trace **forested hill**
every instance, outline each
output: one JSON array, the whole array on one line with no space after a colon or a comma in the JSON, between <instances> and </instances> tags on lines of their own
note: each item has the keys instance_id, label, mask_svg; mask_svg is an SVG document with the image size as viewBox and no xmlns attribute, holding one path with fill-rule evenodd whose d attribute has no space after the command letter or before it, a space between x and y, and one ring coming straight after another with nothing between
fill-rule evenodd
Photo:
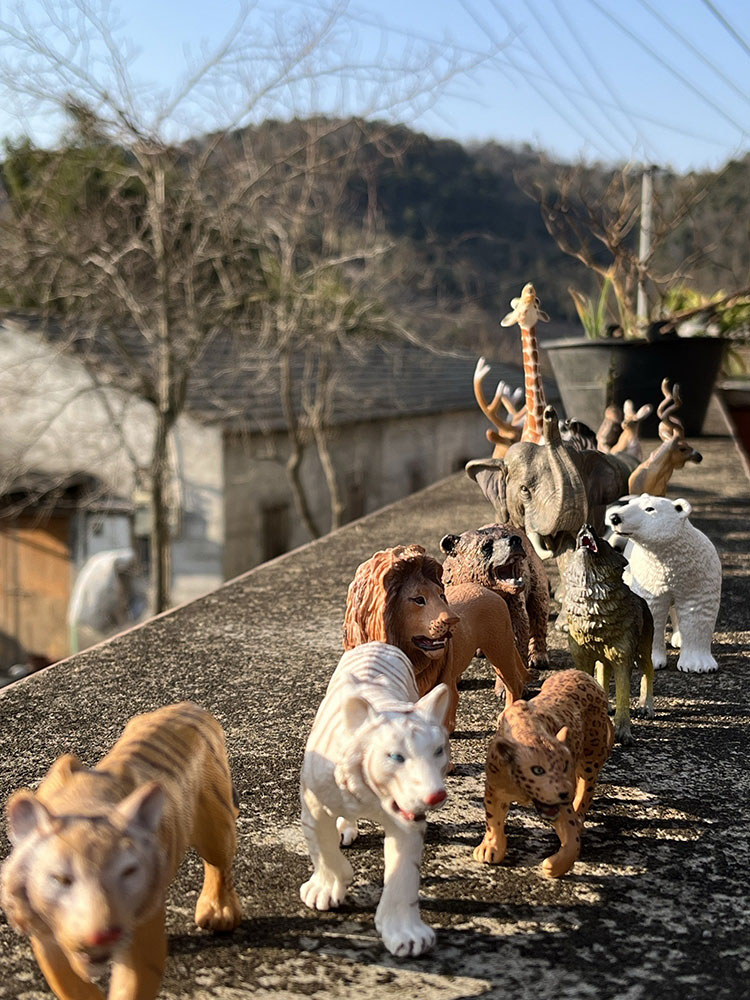
<instances>
[{"instance_id":1,"label":"forested hill","mask_svg":"<svg viewBox=\"0 0 750 1000\"><path fill-rule=\"evenodd\" d=\"M508 310L508 300L529 280L533 280L553 320L576 322L576 314L568 289L572 285L589 294L598 288L594 274L576 259L562 252L546 229L539 206L532 194L535 183L552 184L562 167L529 147L511 148L493 142L465 147L454 141L435 139L403 129L403 151L397 158L382 158L377 174L378 206L391 233L408 240L416 253L434 265L437 285L450 299L471 302L496 320ZM657 263L662 274L681 270L681 280L708 294L721 288L732 290L750 286L750 153L740 160L730 161L719 172L681 176L666 171L656 175L666 212L683 195L691 206L657 256ZM595 166L585 169L592 200L604 192L615 170ZM637 223L628 238L634 242L638 237Z\"/></svg>"}]
</instances>

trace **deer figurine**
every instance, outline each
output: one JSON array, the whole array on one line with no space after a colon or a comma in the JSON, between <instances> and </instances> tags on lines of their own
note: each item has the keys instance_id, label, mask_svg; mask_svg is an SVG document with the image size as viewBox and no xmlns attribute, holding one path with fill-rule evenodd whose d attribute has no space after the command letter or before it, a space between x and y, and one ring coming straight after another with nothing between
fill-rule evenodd
<instances>
[{"instance_id":1,"label":"deer figurine","mask_svg":"<svg viewBox=\"0 0 750 1000\"><path fill-rule=\"evenodd\" d=\"M606 453L610 452L612 448L618 441L622 431L622 423L624 416L623 412L620 406L616 404L612 404L606 407L602 422L596 433L598 451L599 450Z\"/></svg>"},{"instance_id":2,"label":"deer figurine","mask_svg":"<svg viewBox=\"0 0 750 1000\"><path fill-rule=\"evenodd\" d=\"M651 404L645 404L636 411L632 400L625 400L623 407L623 416L621 424L621 432L617 440L610 450L612 454L626 453L631 455L640 461L643 457L640 439L640 425L650 414L653 408Z\"/></svg>"},{"instance_id":3,"label":"deer figurine","mask_svg":"<svg viewBox=\"0 0 750 1000\"><path fill-rule=\"evenodd\" d=\"M490 370L485 358L479 357L473 379L474 394L480 408L494 426L494 429L487 429L486 434L489 441L495 445L492 458L503 458L509 446L520 439L526 408L517 406L516 392L511 392L504 381L499 382L492 401L488 403L483 388L483 382ZM504 407L510 420L504 419L500 414L500 405Z\"/></svg>"},{"instance_id":4,"label":"deer figurine","mask_svg":"<svg viewBox=\"0 0 750 1000\"><path fill-rule=\"evenodd\" d=\"M629 493L635 495L646 493L656 496L665 496L668 483L674 471L683 468L687 462L700 463L703 456L691 446L685 438L684 427L680 419L674 415L682 403L678 384L674 384L670 391L669 380L665 378L661 387L664 399L657 408L657 414L660 418L659 435L663 443L644 461L630 475L628 483Z\"/></svg>"}]
</instances>

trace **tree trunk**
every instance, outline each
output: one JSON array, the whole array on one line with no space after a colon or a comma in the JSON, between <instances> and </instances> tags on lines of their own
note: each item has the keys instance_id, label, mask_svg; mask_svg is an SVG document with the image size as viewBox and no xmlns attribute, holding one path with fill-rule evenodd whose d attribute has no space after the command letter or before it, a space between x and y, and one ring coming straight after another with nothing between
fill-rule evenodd
<instances>
[{"instance_id":1,"label":"tree trunk","mask_svg":"<svg viewBox=\"0 0 750 1000\"><path fill-rule=\"evenodd\" d=\"M167 415L157 410L157 416L151 463L151 510L152 514L151 535L151 558L152 568L151 575L154 588L154 613L159 613L170 607L171 589L171 545L169 521L169 480L170 476L168 452L168 440L172 422Z\"/></svg>"},{"instance_id":2,"label":"tree trunk","mask_svg":"<svg viewBox=\"0 0 750 1000\"><path fill-rule=\"evenodd\" d=\"M286 463L286 470L296 509L302 521L312 538L319 538L322 534L315 522L301 481L300 468L303 455L303 446L297 416L294 409L292 390L291 355L289 351L283 350L280 357L281 400L288 431L290 453Z\"/></svg>"},{"instance_id":3,"label":"tree trunk","mask_svg":"<svg viewBox=\"0 0 750 1000\"><path fill-rule=\"evenodd\" d=\"M325 427L316 420L314 428L314 433L318 454L325 477L330 499L331 511L331 519L330 530L334 530L342 526L344 513L344 503L342 498L336 473L328 445L327 433Z\"/></svg>"}]
</instances>

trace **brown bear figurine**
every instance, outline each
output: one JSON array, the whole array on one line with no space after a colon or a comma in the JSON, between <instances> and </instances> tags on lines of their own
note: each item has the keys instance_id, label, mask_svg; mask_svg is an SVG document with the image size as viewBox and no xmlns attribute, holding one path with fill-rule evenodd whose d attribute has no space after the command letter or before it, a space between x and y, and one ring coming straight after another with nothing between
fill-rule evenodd
<instances>
[{"instance_id":1,"label":"brown bear figurine","mask_svg":"<svg viewBox=\"0 0 750 1000\"><path fill-rule=\"evenodd\" d=\"M477 529L466 531L462 535L448 534L441 539L441 548L447 555L443 569L443 580L448 585L475 583L493 591L503 597L509 609L516 646L523 660L531 669L544 669L549 665L546 640L549 609L549 590L547 577L542 563L528 538L521 530L502 524L490 524Z\"/></svg>"}]
</instances>

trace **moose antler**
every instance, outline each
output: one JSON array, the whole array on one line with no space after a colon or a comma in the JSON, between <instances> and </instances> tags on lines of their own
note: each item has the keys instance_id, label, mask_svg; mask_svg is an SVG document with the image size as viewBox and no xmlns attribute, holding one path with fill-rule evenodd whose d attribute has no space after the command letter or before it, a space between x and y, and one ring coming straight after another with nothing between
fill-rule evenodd
<instances>
[{"instance_id":1,"label":"moose antler","mask_svg":"<svg viewBox=\"0 0 750 1000\"><path fill-rule=\"evenodd\" d=\"M517 409L513 395L507 393L508 388L504 382L499 382L492 401L488 403L484 392L483 381L491 369L484 357L480 357L474 372L473 383L475 397L480 408L496 429L487 429L486 434L489 441L495 445L493 457L502 458L510 445L519 440L521 433L520 425L526 408ZM512 418L510 422L502 418L499 411L501 404Z\"/></svg>"}]
</instances>

